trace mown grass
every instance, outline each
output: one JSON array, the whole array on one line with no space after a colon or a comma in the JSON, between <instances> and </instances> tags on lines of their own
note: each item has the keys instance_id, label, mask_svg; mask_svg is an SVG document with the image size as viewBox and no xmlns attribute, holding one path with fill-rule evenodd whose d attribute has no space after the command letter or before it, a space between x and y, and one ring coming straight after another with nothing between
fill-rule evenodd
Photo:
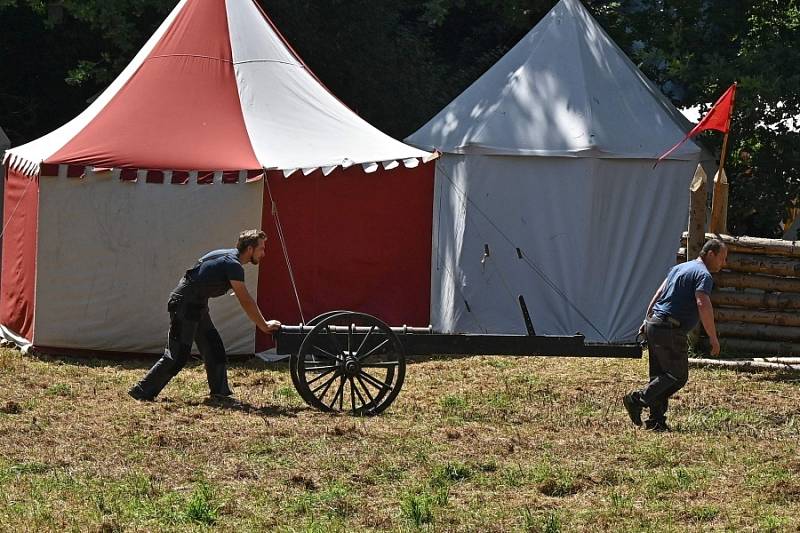
<instances>
[{"instance_id":1,"label":"mown grass","mask_svg":"<svg viewBox=\"0 0 800 533\"><path fill-rule=\"evenodd\" d=\"M193 363L172 382L155 404L134 403L124 393L143 373L150 361L119 361L24 356L12 350L0 352L0 531L414 531L795 531L800 529L800 379L771 374L743 374L709 369L693 370L689 384L670 405L671 434L654 434L632 427L620 405L621 394L644 383L646 361L476 357L410 363L402 394L390 409L380 417L365 419L329 415L307 408L292 387L286 365L268 365L256 360L231 364L230 381L245 407L237 410L205 402L206 388L203 367Z\"/></svg>"}]
</instances>

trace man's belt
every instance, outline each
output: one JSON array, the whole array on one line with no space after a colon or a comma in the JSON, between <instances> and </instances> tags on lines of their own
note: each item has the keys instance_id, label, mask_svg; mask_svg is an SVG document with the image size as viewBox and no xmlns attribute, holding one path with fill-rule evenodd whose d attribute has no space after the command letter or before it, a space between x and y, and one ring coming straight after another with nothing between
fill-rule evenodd
<instances>
[{"instance_id":1,"label":"man's belt","mask_svg":"<svg viewBox=\"0 0 800 533\"><path fill-rule=\"evenodd\" d=\"M646 320L652 325L658 327L668 327L676 329L681 327L681 322L673 317L669 316L664 317L652 316Z\"/></svg>"}]
</instances>

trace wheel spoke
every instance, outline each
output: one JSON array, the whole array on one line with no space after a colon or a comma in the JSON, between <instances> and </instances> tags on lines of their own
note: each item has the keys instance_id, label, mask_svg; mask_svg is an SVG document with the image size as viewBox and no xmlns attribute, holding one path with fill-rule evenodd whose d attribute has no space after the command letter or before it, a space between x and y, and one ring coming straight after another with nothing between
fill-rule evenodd
<instances>
[{"instance_id":1,"label":"wheel spoke","mask_svg":"<svg viewBox=\"0 0 800 533\"><path fill-rule=\"evenodd\" d=\"M335 408L333 407L336 402L337 398L344 394L343 393L344 377L342 374L339 385L335 394L331 402L328 406L329 408L333 410ZM340 411L341 409L341 400L340 402Z\"/></svg>"},{"instance_id":2,"label":"wheel spoke","mask_svg":"<svg viewBox=\"0 0 800 533\"><path fill-rule=\"evenodd\" d=\"M336 334L332 332L328 326L325 327L326 331L329 338L335 350L339 355L344 356L343 350L342 350L341 346L336 338Z\"/></svg>"},{"instance_id":3,"label":"wheel spoke","mask_svg":"<svg viewBox=\"0 0 800 533\"><path fill-rule=\"evenodd\" d=\"M355 354L356 358L358 358L368 339L376 328L376 326L372 325L364 338Z\"/></svg>"},{"instance_id":4,"label":"wheel spoke","mask_svg":"<svg viewBox=\"0 0 800 533\"><path fill-rule=\"evenodd\" d=\"M390 391L392 390L392 387L386 383L381 381L377 379L373 376L363 370L359 372L369 384L370 383L381 391L385 390Z\"/></svg>"},{"instance_id":5,"label":"wheel spoke","mask_svg":"<svg viewBox=\"0 0 800 533\"><path fill-rule=\"evenodd\" d=\"M310 392L315 395L317 394L315 393L324 387L323 392L319 395L319 399L320 398L324 397L331 385L339 375L337 371L337 373L327 381Z\"/></svg>"},{"instance_id":6,"label":"wheel spoke","mask_svg":"<svg viewBox=\"0 0 800 533\"><path fill-rule=\"evenodd\" d=\"M355 391L355 392L358 397L362 407L366 405L366 402L355 384L355 381L352 376L349 378L351 389L351 391ZM355 412L355 405L353 409Z\"/></svg>"},{"instance_id":7,"label":"wheel spoke","mask_svg":"<svg viewBox=\"0 0 800 533\"><path fill-rule=\"evenodd\" d=\"M359 374L359 375L356 375L356 378L359 382L370 400L370 403L374 403L375 401L374 397L373 397L364 381Z\"/></svg>"},{"instance_id":8,"label":"wheel spoke","mask_svg":"<svg viewBox=\"0 0 800 533\"><path fill-rule=\"evenodd\" d=\"M348 326L347 337L347 349L348 355L352 353L353 329L354 325L352 324Z\"/></svg>"},{"instance_id":9,"label":"wheel spoke","mask_svg":"<svg viewBox=\"0 0 800 533\"><path fill-rule=\"evenodd\" d=\"M344 388L346 380L345 379L345 375L341 373L340 384L341 393L339 396L339 411L343 411L343 406Z\"/></svg>"},{"instance_id":10,"label":"wheel spoke","mask_svg":"<svg viewBox=\"0 0 800 533\"><path fill-rule=\"evenodd\" d=\"M308 386L309 386L328 375L336 370L337 367L333 367L333 370L330 370L322 373L315 377L311 380L306 382Z\"/></svg>"},{"instance_id":11,"label":"wheel spoke","mask_svg":"<svg viewBox=\"0 0 800 533\"><path fill-rule=\"evenodd\" d=\"M339 382L339 386L336 390L336 394L333 395L333 399L331 401L328 405L329 408L333 409L333 406L336 402L336 400L342 392L342 386L344 383L344 379L340 379Z\"/></svg>"},{"instance_id":12,"label":"wheel spoke","mask_svg":"<svg viewBox=\"0 0 800 533\"><path fill-rule=\"evenodd\" d=\"M389 339L387 338L382 342L372 349L369 352L362 356L358 357L359 362L360 361L364 360L372 355L378 350L384 346L388 343L389 343Z\"/></svg>"},{"instance_id":13,"label":"wheel spoke","mask_svg":"<svg viewBox=\"0 0 800 533\"><path fill-rule=\"evenodd\" d=\"M355 413L356 409L354 392L353 381L352 377L349 377L350 389L351 404L352 412Z\"/></svg>"},{"instance_id":14,"label":"wheel spoke","mask_svg":"<svg viewBox=\"0 0 800 533\"><path fill-rule=\"evenodd\" d=\"M336 365L327 365L329 366L325 366L305 367L304 370L306 372L321 371L325 370L329 370L338 368L338 366Z\"/></svg>"},{"instance_id":15,"label":"wheel spoke","mask_svg":"<svg viewBox=\"0 0 800 533\"><path fill-rule=\"evenodd\" d=\"M312 356L316 355L320 355L322 357L326 359L337 361L337 362L343 360L339 356L335 355L320 347L316 345L312 345L312 349L321 352L320 354L316 354L312 353Z\"/></svg>"},{"instance_id":16,"label":"wheel spoke","mask_svg":"<svg viewBox=\"0 0 800 533\"><path fill-rule=\"evenodd\" d=\"M372 368L385 368L399 366L399 361L387 361L387 362L365 363L360 365L361 367Z\"/></svg>"}]
</instances>

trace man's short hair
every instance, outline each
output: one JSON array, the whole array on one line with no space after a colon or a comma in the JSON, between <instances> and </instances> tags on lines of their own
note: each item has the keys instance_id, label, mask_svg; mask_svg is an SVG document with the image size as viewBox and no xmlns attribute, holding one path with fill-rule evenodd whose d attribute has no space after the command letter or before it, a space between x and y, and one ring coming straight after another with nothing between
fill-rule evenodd
<instances>
[{"instance_id":1,"label":"man's short hair","mask_svg":"<svg viewBox=\"0 0 800 533\"><path fill-rule=\"evenodd\" d=\"M242 231L239 235L237 245L236 247L239 253L243 253L249 246L257 246L259 240L266 240L267 236L263 231L256 229Z\"/></svg>"},{"instance_id":2,"label":"man's short hair","mask_svg":"<svg viewBox=\"0 0 800 533\"><path fill-rule=\"evenodd\" d=\"M722 249L727 247L720 239L713 238L705 242L700 252L700 257L704 257L710 252L714 252L715 255L719 254Z\"/></svg>"}]
</instances>

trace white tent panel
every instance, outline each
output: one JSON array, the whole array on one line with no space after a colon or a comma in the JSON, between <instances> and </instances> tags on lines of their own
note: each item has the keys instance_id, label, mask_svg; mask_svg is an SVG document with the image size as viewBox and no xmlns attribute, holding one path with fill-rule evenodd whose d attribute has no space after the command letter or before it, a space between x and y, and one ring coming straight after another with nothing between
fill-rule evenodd
<instances>
[{"instance_id":1,"label":"white tent panel","mask_svg":"<svg viewBox=\"0 0 800 533\"><path fill-rule=\"evenodd\" d=\"M246 126L255 154L265 168L284 169L330 167L338 165L426 157L429 153L414 148L389 137L362 119L327 90L286 47L263 17L252 0L230 0L226 3L233 58L240 99Z\"/></svg>"},{"instance_id":2,"label":"white tent panel","mask_svg":"<svg viewBox=\"0 0 800 533\"><path fill-rule=\"evenodd\" d=\"M166 341L169 322L166 305L169 294L185 271L201 256L212 249L233 247L240 230L261 227L263 180L233 185L200 185L195 182L182 185L147 183L143 180L122 183L117 179L92 175L84 179L41 177L35 320L35 343L40 346L146 353L161 353ZM230 354L254 352L255 329L233 295L210 300L211 316ZM246 283L252 295L257 294L257 267L245 266Z\"/></svg>"},{"instance_id":3,"label":"white tent panel","mask_svg":"<svg viewBox=\"0 0 800 533\"><path fill-rule=\"evenodd\" d=\"M681 139L690 127L689 123L616 45L578 0L562 0L518 43L484 74L406 141L418 147L452 153L624 158L655 158ZM671 155L672 159L694 159L701 149L690 140Z\"/></svg>"},{"instance_id":4,"label":"white tent panel","mask_svg":"<svg viewBox=\"0 0 800 533\"><path fill-rule=\"evenodd\" d=\"M431 317L434 328L446 332L526 333L516 296L524 294L537 334L572 334L579 331L592 341L609 342L631 341L635 336L650 298L666 273L665 266L673 264L679 237L687 221L688 187L696 161L667 160L652 170L652 161L622 159L560 158L445 155L437 163L434 205ZM517 247L525 259L519 259Z\"/></svg>"}]
</instances>

